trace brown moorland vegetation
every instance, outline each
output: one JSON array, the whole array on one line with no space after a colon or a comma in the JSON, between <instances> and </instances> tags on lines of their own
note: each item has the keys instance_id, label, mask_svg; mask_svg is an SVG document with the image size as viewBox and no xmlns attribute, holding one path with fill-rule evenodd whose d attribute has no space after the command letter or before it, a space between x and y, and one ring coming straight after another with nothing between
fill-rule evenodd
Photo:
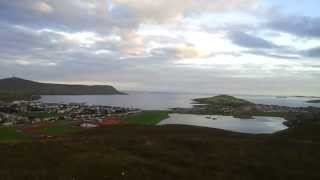
<instances>
[{"instance_id":1,"label":"brown moorland vegetation","mask_svg":"<svg viewBox=\"0 0 320 180\"><path fill-rule=\"evenodd\" d=\"M252 135L229 132L221 130L205 128L184 126L161 126L127 125L104 127L81 132L68 136L47 140L37 140L25 142L0 143L0 150L1 158L0 165L0 175L1 179L86 179L135 179L139 180L148 179L226 179L230 180L283 179L320 179L320 174L317 170L320 166L320 125L313 124L270 135Z\"/></svg>"}]
</instances>

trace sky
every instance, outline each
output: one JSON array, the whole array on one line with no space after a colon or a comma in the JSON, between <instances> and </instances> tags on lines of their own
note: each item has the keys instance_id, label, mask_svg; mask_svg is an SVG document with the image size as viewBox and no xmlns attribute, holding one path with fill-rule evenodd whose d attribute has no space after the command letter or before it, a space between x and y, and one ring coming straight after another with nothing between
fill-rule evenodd
<instances>
[{"instance_id":1,"label":"sky","mask_svg":"<svg viewBox=\"0 0 320 180\"><path fill-rule=\"evenodd\" d=\"M82 84L105 84L112 85L121 90L211 93L238 94L293 95L320 95L320 13L318 9L320 2L315 0L161 0L8 0L0 0L0 78L15 76L43 82Z\"/></svg>"}]
</instances>

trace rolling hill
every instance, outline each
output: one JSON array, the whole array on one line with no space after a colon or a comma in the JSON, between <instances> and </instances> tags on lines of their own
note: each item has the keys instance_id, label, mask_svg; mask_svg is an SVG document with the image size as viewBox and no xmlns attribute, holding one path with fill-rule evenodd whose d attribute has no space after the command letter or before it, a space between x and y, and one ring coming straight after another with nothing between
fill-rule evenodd
<instances>
[{"instance_id":1,"label":"rolling hill","mask_svg":"<svg viewBox=\"0 0 320 180\"><path fill-rule=\"evenodd\" d=\"M96 85L92 86L84 85L74 85L60 84L42 83L23 79L14 77L12 78L0 79L0 96L15 96L19 97L20 96L31 95L35 96L42 95L102 95L121 94L125 94L115 89L114 87L106 85Z\"/></svg>"},{"instance_id":2,"label":"rolling hill","mask_svg":"<svg viewBox=\"0 0 320 180\"><path fill-rule=\"evenodd\" d=\"M250 105L254 104L248 101L231 96L227 95L220 95L218 96L210 97L206 98L202 98L194 99L194 101L198 103L205 104L212 106L224 106L237 107L245 105Z\"/></svg>"}]
</instances>

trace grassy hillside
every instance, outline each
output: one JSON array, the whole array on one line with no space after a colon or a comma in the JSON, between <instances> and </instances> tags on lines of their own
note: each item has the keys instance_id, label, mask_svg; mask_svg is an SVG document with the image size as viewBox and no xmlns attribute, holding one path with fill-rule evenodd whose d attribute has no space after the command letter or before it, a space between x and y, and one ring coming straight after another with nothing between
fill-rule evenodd
<instances>
[{"instance_id":1,"label":"grassy hillside","mask_svg":"<svg viewBox=\"0 0 320 180\"><path fill-rule=\"evenodd\" d=\"M145 180L188 179L226 179L230 180L283 179L320 179L318 171L320 164L320 143L319 138L320 126L306 127L302 129L294 129L288 133L284 132L273 135L250 135L228 132L220 130L196 127L178 126L146 126L122 125L88 130L71 136L50 140L35 141L19 143L0 143L0 150L1 157L0 166L0 178L5 179L75 179L79 180L84 179L116 179Z\"/></svg>"},{"instance_id":2,"label":"grassy hillside","mask_svg":"<svg viewBox=\"0 0 320 180\"><path fill-rule=\"evenodd\" d=\"M316 99L318 100L310 100L306 102L310 103L320 103L320 99Z\"/></svg>"},{"instance_id":3,"label":"grassy hillside","mask_svg":"<svg viewBox=\"0 0 320 180\"><path fill-rule=\"evenodd\" d=\"M36 100L42 98L38 95L36 95L21 93L17 94L15 93L5 92L7 93L1 92L0 93L0 103L3 102L10 102L18 100Z\"/></svg>"},{"instance_id":4,"label":"grassy hillside","mask_svg":"<svg viewBox=\"0 0 320 180\"><path fill-rule=\"evenodd\" d=\"M194 99L194 101L198 103L211 105L216 106L225 106L238 107L244 105L248 105L252 104L251 102L241 99L233 97L234 96L224 95L220 95L218 96L210 97L206 98L202 98Z\"/></svg>"},{"instance_id":5,"label":"grassy hillside","mask_svg":"<svg viewBox=\"0 0 320 180\"><path fill-rule=\"evenodd\" d=\"M148 125L155 125L159 123L161 121L169 117L169 112L165 111L143 111L143 112L133 115L131 115L123 118L127 121L127 122L135 124Z\"/></svg>"},{"instance_id":6,"label":"grassy hillside","mask_svg":"<svg viewBox=\"0 0 320 180\"><path fill-rule=\"evenodd\" d=\"M88 86L84 85L73 85L57 84L41 83L22 79L18 78L9 78L0 80L0 97L8 95L13 96L18 96L16 97L27 95L80 95L103 94L123 94L115 89L114 87L105 85Z\"/></svg>"},{"instance_id":7,"label":"grassy hillside","mask_svg":"<svg viewBox=\"0 0 320 180\"><path fill-rule=\"evenodd\" d=\"M23 141L28 139L28 137L23 133L16 128L12 127L0 127L0 142L7 141L11 141L9 142L16 141Z\"/></svg>"}]
</instances>

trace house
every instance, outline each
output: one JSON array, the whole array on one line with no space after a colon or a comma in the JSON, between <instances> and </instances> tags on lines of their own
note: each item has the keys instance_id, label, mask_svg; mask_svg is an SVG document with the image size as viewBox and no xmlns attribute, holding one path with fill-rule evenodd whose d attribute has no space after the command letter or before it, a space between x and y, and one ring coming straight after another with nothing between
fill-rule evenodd
<instances>
[{"instance_id":1,"label":"house","mask_svg":"<svg viewBox=\"0 0 320 180\"><path fill-rule=\"evenodd\" d=\"M5 122L1 124L3 125L1 126L11 126L15 124L12 122Z\"/></svg>"},{"instance_id":2,"label":"house","mask_svg":"<svg viewBox=\"0 0 320 180\"><path fill-rule=\"evenodd\" d=\"M121 124L125 124L125 122L123 120L116 118L111 117L100 121L98 124L101 126L118 125Z\"/></svg>"},{"instance_id":3,"label":"house","mask_svg":"<svg viewBox=\"0 0 320 180\"><path fill-rule=\"evenodd\" d=\"M85 128L94 128L98 127L98 125L90 123L84 123L80 124L80 127Z\"/></svg>"}]
</instances>

